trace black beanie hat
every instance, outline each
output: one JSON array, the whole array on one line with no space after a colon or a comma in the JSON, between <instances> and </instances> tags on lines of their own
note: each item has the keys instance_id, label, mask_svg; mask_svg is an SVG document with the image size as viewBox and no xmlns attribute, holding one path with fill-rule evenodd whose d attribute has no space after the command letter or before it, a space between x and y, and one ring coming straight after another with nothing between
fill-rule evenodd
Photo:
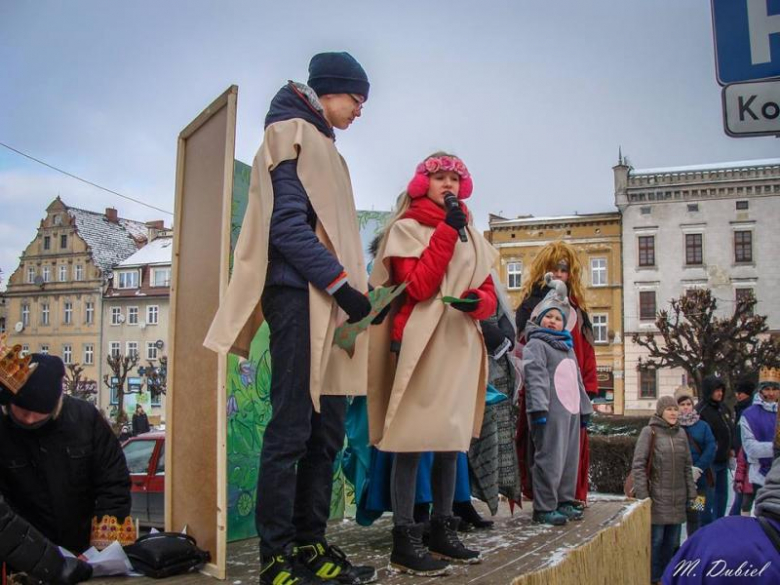
<instances>
[{"instance_id":1,"label":"black beanie hat","mask_svg":"<svg viewBox=\"0 0 780 585\"><path fill-rule=\"evenodd\" d=\"M309 66L309 78L307 84L320 96L330 94L352 93L363 96L367 101L369 92L369 83L366 73L360 64L348 52L328 52L318 54L312 57Z\"/></svg>"},{"instance_id":2,"label":"black beanie hat","mask_svg":"<svg viewBox=\"0 0 780 585\"><path fill-rule=\"evenodd\" d=\"M32 354L31 362L39 364L25 384L11 400L12 404L24 409L42 414L51 414L56 408L62 394L65 369L63 362L59 357L41 354Z\"/></svg>"}]
</instances>

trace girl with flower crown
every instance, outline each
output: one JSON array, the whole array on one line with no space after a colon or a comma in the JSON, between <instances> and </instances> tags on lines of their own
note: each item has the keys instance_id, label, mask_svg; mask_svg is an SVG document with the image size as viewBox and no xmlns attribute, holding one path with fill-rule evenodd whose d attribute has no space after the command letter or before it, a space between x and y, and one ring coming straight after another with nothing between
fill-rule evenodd
<instances>
[{"instance_id":1,"label":"girl with flower crown","mask_svg":"<svg viewBox=\"0 0 780 585\"><path fill-rule=\"evenodd\" d=\"M368 405L371 442L383 451L396 453L391 474L391 495L394 523L391 568L415 574L434 575L447 571L447 561L470 563L479 562L479 553L463 546L455 532L459 521L452 513L457 452L468 451L472 436L478 435L484 410L488 363L479 321L494 315L497 303L490 271L498 253L471 224L464 200L472 194L473 182L465 164L457 157L442 152L433 154L420 163L382 237L370 282L375 287L406 283L406 290L383 325L371 329ZM429 547L422 546L422 524L415 524L413 516L416 474L420 456L425 451L435 452L432 473L433 506ZM457 204L446 206L444 197L455 195ZM467 233L467 242L459 240L459 229Z\"/></svg>"}]
</instances>

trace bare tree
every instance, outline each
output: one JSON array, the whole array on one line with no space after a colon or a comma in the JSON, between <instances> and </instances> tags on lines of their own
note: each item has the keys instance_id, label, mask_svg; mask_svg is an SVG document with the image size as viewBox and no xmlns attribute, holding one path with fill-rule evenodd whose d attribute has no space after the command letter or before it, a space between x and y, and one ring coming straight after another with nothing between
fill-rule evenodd
<instances>
[{"instance_id":1,"label":"bare tree","mask_svg":"<svg viewBox=\"0 0 780 585\"><path fill-rule=\"evenodd\" d=\"M153 398L156 398L167 393L167 356L161 356L159 362L159 366L155 366L155 360L147 360L148 367L139 368L139 374L145 377L146 382L146 386Z\"/></svg>"},{"instance_id":2,"label":"bare tree","mask_svg":"<svg viewBox=\"0 0 780 585\"><path fill-rule=\"evenodd\" d=\"M122 426L128 422L128 418L124 408L124 396L130 394L139 394L143 392L143 384L134 390L129 390L125 384L129 372L133 370L137 365L140 359L137 353L124 356L120 354L114 355L109 354L106 359L112 374L104 376L104 383L111 389L115 389L118 403L114 424L116 433L120 434Z\"/></svg>"},{"instance_id":3,"label":"bare tree","mask_svg":"<svg viewBox=\"0 0 780 585\"><path fill-rule=\"evenodd\" d=\"M709 289L691 290L681 297L671 300L671 309L658 311L655 323L658 333L633 334L633 342L649 350L649 358L639 362L638 369L642 370L679 367L685 370L700 391L703 379L706 375L717 374L724 378L730 393L735 381L746 374L755 373L761 366L780 367L780 341L765 334L769 331L765 316L754 314L756 299L751 295L738 299L733 314L724 318L716 317L717 301Z\"/></svg>"},{"instance_id":4,"label":"bare tree","mask_svg":"<svg viewBox=\"0 0 780 585\"><path fill-rule=\"evenodd\" d=\"M87 378L81 378L85 368L78 363L74 363L66 365L66 373L64 381L64 390L66 394L94 403L98 392L97 387L97 382Z\"/></svg>"}]
</instances>

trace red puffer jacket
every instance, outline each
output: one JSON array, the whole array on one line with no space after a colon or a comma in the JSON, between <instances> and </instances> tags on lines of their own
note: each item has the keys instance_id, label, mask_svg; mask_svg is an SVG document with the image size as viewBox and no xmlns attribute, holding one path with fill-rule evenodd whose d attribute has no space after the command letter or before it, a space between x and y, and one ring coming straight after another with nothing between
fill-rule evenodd
<instances>
[{"instance_id":1,"label":"red puffer jacket","mask_svg":"<svg viewBox=\"0 0 780 585\"><path fill-rule=\"evenodd\" d=\"M426 197L413 199L409 209L402 217L413 219L424 225L430 226L435 228L428 245L419 258L405 258L395 257L391 258L392 278L395 283L407 282L404 304L396 315L392 325L392 340L398 342L402 340L404 329L415 305L434 296L439 290L448 265L453 255L458 239L457 231L444 222L445 210ZM460 295L463 299L470 293L475 293L480 299L476 309L472 312L467 314L476 320L482 320L494 315L497 303L493 280L489 275L479 288L465 291ZM466 205L461 202L461 206L468 215Z\"/></svg>"}]
</instances>

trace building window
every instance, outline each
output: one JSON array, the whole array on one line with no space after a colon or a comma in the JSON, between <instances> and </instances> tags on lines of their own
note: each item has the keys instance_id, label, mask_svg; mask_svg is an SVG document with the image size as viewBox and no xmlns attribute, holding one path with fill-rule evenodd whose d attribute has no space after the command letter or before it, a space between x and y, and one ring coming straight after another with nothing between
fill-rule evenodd
<instances>
[{"instance_id":1,"label":"building window","mask_svg":"<svg viewBox=\"0 0 780 585\"><path fill-rule=\"evenodd\" d=\"M46 251L50 250L51 246L51 240L50 236L44 236L43 241L43 249Z\"/></svg>"},{"instance_id":2,"label":"building window","mask_svg":"<svg viewBox=\"0 0 780 585\"><path fill-rule=\"evenodd\" d=\"M40 353L44 355L49 355L49 345L47 344L42 344L40 347Z\"/></svg>"},{"instance_id":3,"label":"building window","mask_svg":"<svg viewBox=\"0 0 780 585\"><path fill-rule=\"evenodd\" d=\"M72 345L67 344L63 346L62 353L62 357L64 364L71 364L73 359L72 350Z\"/></svg>"},{"instance_id":4,"label":"building window","mask_svg":"<svg viewBox=\"0 0 780 585\"><path fill-rule=\"evenodd\" d=\"M94 324L94 302L86 302L85 307L85 320L86 324Z\"/></svg>"},{"instance_id":5,"label":"building window","mask_svg":"<svg viewBox=\"0 0 780 585\"><path fill-rule=\"evenodd\" d=\"M639 372L640 384L640 398L653 399L657 397L657 372L653 369L642 371Z\"/></svg>"},{"instance_id":6,"label":"building window","mask_svg":"<svg viewBox=\"0 0 780 585\"><path fill-rule=\"evenodd\" d=\"M740 201L736 201L736 209L739 210L748 210L749 208L749 202L746 200L742 200Z\"/></svg>"},{"instance_id":7,"label":"building window","mask_svg":"<svg viewBox=\"0 0 780 585\"><path fill-rule=\"evenodd\" d=\"M0 318L0 334L5 333L6 331L6 319L4 318Z\"/></svg>"},{"instance_id":8,"label":"building window","mask_svg":"<svg viewBox=\"0 0 780 585\"><path fill-rule=\"evenodd\" d=\"M22 357L26 357L30 353L28 344L23 344L22 347Z\"/></svg>"},{"instance_id":9,"label":"building window","mask_svg":"<svg viewBox=\"0 0 780 585\"><path fill-rule=\"evenodd\" d=\"M591 258L591 286L607 286L607 258Z\"/></svg>"},{"instance_id":10,"label":"building window","mask_svg":"<svg viewBox=\"0 0 780 585\"><path fill-rule=\"evenodd\" d=\"M597 343L609 343L608 334L608 314L593 314L592 318L592 322L594 337L594 341Z\"/></svg>"},{"instance_id":11,"label":"building window","mask_svg":"<svg viewBox=\"0 0 780 585\"><path fill-rule=\"evenodd\" d=\"M146 318L147 325L157 325L159 321L159 307L155 305L147 306L147 320Z\"/></svg>"},{"instance_id":12,"label":"building window","mask_svg":"<svg viewBox=\"0 0 780 585\"><path fill-rule=\"evenodd\" d=\"M72 320L73 312L73 306L72 302L64 302L64 324L72 324L73 318Z\"/></svg>"},{"instance_id":13,"label":"building window","mask_svg":"<svg viewBox=\"0 0 780 585\"><path fill-rule=\"evenodd\" d=\"M156 360L158 356L158 351L155 342L147 342L147 360Z\"/></svg>"},{"instance_id":14,"label":"building window","mask_svg":"<svg viewBox=\"0 0 780 585\"><path fill-rule=\"evenodd\" d=\"M137 270L132 271L118 272L118 289L137 289L138 287L139 275Z\"/></svg>"},{"instance_id":15,"label":"building window","mask_svg":"<svg viewBox=\"0 0 780 585\"><path fill-rule=\"evenodd\" d=\"M60 249L65 250L63 249L67 249L67 235L61 235L60 238Z\"/></svg>"},{"instance_id":16,"label":"building window","mask_svg":"<svg viewBox=\"0 0 780 585\"><path fill-rule=\"evenodd\" d=\"M699 233L694 234L685 234L686 265L701 265L703 262L703 250L702 241L703 235Z\"/></svg>"},{"instance_id":17,"label":"building window","mask_svg":"<svg viewBox=\"0 0 780 585\"><path fill-rule=\"evenodd\" d=\"M129 357L138 357L138 343L134 341L128 341L126 344L126 355Z\"/></svg>"},{"instance_id":18,"label":"building window","mask_svg":"<svg viewBox=\"0 0 780 585\"><path fill-rule=\"evenodd\" d=\"M695 204L688 204L687 207L688 212L698 212L699 210L699 206L696 202Z\"/></svg>"},{"instance_id":19,"label":"building window","mask_svg":"<svg viewBox=\"0 0 780 585\"><path fill-rule=\"evenodd\" d=\"M170 278L171 270L169 266L164 268L154 268L152 272L152 287L170 287Z\"/></svg>"},{"instance_id":20,"label":"building window","mask_svg":"<svg viewBox=\"0 0 780 585\"><path fill-rule=\"evenodd\" d=\"M59 276L58 278L59 282L66 282L67 280L67 273L68 269L67 265L64 265L64 264L59 266Z\"/></svg>"},{"instance_id":21,"label":"building window","mask_svg":"<svg viewBox=\"0 0 780 585\"><path fill-rule=\"evenodd\" d=\"M31 284L35 282L36 272L34 267L30 266L27 270L27 283Z\"/></svg>"},{"instance_id":22,"label":"building window","mask_svg":"<svg viewBox=\"0 0 780 585\"><path fill-rule=\"evenodd\" d=\"M753 298L754 293L752 288L735 288L735 299L736 303L744 302L752 298ZM751 308L750 314L753 314L753 310Z\"/></svg>"},{"instance_id":23,"label":"building window","mask_svg":"<svg viewBox=\"0 0 780 585\"><path fill-rule=\"evenodd\" d=\"M83 266L79 264L74 266L74 280L77 281L82 281L83 279Z\"/></svg>"},{"instance_id":24,"label":"building window","mask_svg":"<svg viewBox=\"0 0 780 585\"><path fill-rule=\"evenodd\" d=\"M23 304L21 311L21 320L24 327L28 327L30 323L30 304Z\"/></svg>"},{"instance_id":25,"label":"building window","mask_svg":"<svg viewBox=\"0 0 780 585\"><path fill-rule=\"evenodd\" d=\"M639 291L640 309L640 321L654 321L656 317L656 291Z\"/></svg>"},{"instance_id":26,"label":"building window","mask_svg":"<svg viewBox=\"0 0 780 585\"><path fill-rule=\"evenodd\" d=\"M119 400L118 397L118 379L114 377L111 378L110 399L110 405L118 405Z\"/></svg>"},{"instance_id":27,"label":"building window","mask_svg":"<svg viewBox=\"0 0 780 585\"><path fill-rule=\"evenodd\" d=\"M522 263L518 262L507 262L507 287L512 290L521 288L522 278Z\"/></svg>"},{"instance_id":28,"label":"building window","mask_svg":"<svg viewBox=\"0 0 780 585\"><path fill-rule=\"evenodd\" d=\"M49 325L50 321L50 312L48 303L42 303L41 308L41 325Z\"/></svg>"},{"instance_id":29,"label":"building window","mask_svg":"<svg viewBox=\"0 0 780 585\"><path fill-rule=\"evenodd\" d=\"M110 342L109 349L110 355L115 358L121 356L121 343L119 342Z\"/></svg>"},{"instance_id":30,"label":"building window","mask_svg":"<svg viewBox=\"0 0 780 585\"><path fill-rule=\"evenodd\" d=\"M111 325L120 325L124 320L122 313L121 307L111 307Z\"/></svg>"},{"instance_id":31,"label":"building window","mask_svg":"<svg viewBox=\"0 0 780 585\"><path fill-rule=\"evenodd\" d=\"M740 263L747 263L752 262L752 231L747 230L745 231L734 231L735 262Z\"/></svg>"},{"instance_id":32,"label":"building window","mask_svg":"<svg viewBox=\"0 0 780 585\"><path fill-rule=\"evenodd\" d=\"M638 236L639 265L640 267L655 266L655 257L654 236Z\"/></svg>"},{"instance_id":33,"label":"building window","mask_svg":"<svg viewBox=\"0 0 780 585\"><path fill-rule=\"evenodd\" d=\"M46 266L44 266L42 271L43 281L48 284L51 280L51 272L50 267Z\"/></svg>"},{"instance_id":34,"label":"building window","mask_svg":"<svg viewBox=\"0 0 780 585\"><path fill-rule=\"evenodd\" d=\"M92 365L94 362L94 345L90 344L84 344L83 365Z\"/></svg>"},{"instance_id":35,"label":"building window","mask_svg":"<svg viewBox=\"0 0 780 585\"><path fill-rule=\"evenodd\" d=\"M138 325L138 307L128 307L128 317L127 319L128 325Z\"/></svg>"},{"instance_id":36,"label":"building window","mask_svg":"<svg viewBox=\"0 0 780 585\"><path fill-rule=\"evenodd\" d=\"M150 394L150 405L154 407L158 407L162 405L162 393L152 392ZM164 474L164 469L161 473L160 464L158 463L157 471L157 475ZM161 448L160 458L163 458L164 454L164 443ZM158 461L162 461L164 459L158 459Z\"/></svg>"}]
</instances>

